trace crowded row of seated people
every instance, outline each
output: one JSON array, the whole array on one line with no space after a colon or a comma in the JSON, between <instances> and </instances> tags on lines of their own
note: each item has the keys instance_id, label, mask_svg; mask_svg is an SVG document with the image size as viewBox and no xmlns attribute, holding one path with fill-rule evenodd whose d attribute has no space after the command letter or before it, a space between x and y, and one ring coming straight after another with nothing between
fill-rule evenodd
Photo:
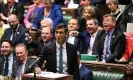
<instances>
[{"instance_id":1,"label":"crowded row of seated people","mask_svg":"<svg viewBox=\"0 0 133 80\"><path fill-rule=\"evenodd\" d=\"M20 80L20 74L24 73L24 66L28 63L27 68L32 63L34 62L28 62L27 54L28 56L28 54L26 46L32 46L35 48L36 52L36 56L41 57L41 59L36 68L36 72L39 73L41 72L41 67L45 59L46 63L45 69L48 71L53 72L66 73L74 75L74 80L78 80L79 78L79 73L78 75L79 69L79 65L80 67L82 66L78 64L77 54L81 54L96 55L99 57L99 61L106 63L115 63L119 61L127 61L132 60L132 40L129 38L132 37L130 33L124 33L126 30L126 25L128 22L132 22L132 4L127 5L127 6L123 12L118 6L119 4L117 0L106 0L106 3L110 11L110 14L107 14L102 17L99 10L95 7L90 5L90 1L88 0L80 0L80 4L85 7L79 7L78 10L78 19L70 19L67 26L63 25L63 17L61 7L60 5L53 4L53 0L44 0L44 2L41 0L33 0L34 4L30 6L28 11L25 17L24 16L24 7L23 7L15 2L15 0L8 0L8 4L5 4L1 5L2 8L0 16L1 16L1 21L4 23L8 23L10 27L6 29L5 30L2 36L1 41L1 56L4 58L0 58L1 60L1 64L5 64L1 66L1 75L7 75L9 74L11 76L13 72L13 77L17 78ZM41 34L37 41L33 41L32 39L28 34L30 29L41 31ZM19 67L12 69L15 67L9 67L9 66L13 64L14 63L15 64L24 63L19 66L22 67L23 65L23 68L19 69ZM14 54L10 55L11 54L4 55L4 53L12 53L12 49L15 54L16 60L18 61L12 62ZM8 56L8 59L11 63L7 66L6 56ZM8 67L7 71L3 71L7 68L5 67ZM17 71L10 71L11 69L15 70ZM63 53L64 54L60 55L62 51ZM80 75L82 75L85 73L81 73ZM24 43L27 45L22 44L20 43ZM126 39L127 35L129 37ZM10 11L7 10L10 8ZM130 50L128 50L129 48L130 46ZM92 75L87 73L88 75ZM60 57L63 56L63 58ZM28 60L31 61L33 60ZM9 73L4 73L7 72ZM20 72L22 73L17 73Z\"/></svg>"}]
</instances>

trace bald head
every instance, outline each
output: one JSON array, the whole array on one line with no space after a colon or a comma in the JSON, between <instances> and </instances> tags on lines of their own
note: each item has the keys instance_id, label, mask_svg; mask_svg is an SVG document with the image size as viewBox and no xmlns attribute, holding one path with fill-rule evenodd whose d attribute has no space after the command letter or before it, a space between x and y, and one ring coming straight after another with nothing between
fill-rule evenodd
<instances>
[{"instance_id":1,"label":"bald head","mask_svg":"<svg viewBox=\"0 0 133 80\"><path fill-rule=\"evenodd\" d=\"M10 14L12 15L9 15L8 19L18 19L16 15L14 14Z\"/></svg>"},{"instance_id":2,"label":"bald head","mask_svg":"<svg viewBox=\"0 0 133 80\"><path fill-rule=\"evenodd\" d=\"M18 25L19 21L16 15L14 14L10 14L12 15L9 15L8 19L8 23L12 29L16 29Z\"/></svg>"}]
</instances>

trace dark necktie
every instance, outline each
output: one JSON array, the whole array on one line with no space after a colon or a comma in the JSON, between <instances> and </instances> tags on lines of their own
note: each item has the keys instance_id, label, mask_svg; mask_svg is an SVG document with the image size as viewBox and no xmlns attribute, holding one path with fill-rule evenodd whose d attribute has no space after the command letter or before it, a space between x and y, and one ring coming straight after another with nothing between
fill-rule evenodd
<instances>
[{"instance_id":1,"label":"dark necktie","mask_svg":"<svg viewBox=\"0 0 133 80\"><path fill-rule=\"evenodd\" d=\"M4 68L5 66L4 71L4 76L7 76L8 74L8 65L9 67L8 61L8 57L6 57L5 60L5 64Z\"/></svg>"},{"instance_id":2,"label":"dark necktie","mask_svg":"<svg viewBox=\"0 0 133 80\"><path fill-rule=\"evenodd\" d=\"M16 41L15 40L16 35L16 31L12 31L12 42Z\"/></svg>"},{"instance_id":3,"label":"dark necktie","mask_svg":"<svg viewBox=\"0 0 133 80\"><path fill-rule=\"evenodd\" d=\"M59 50L60 48L59 60L59 73L63 73L63 54L62 50L63 52L63 47L61 45L60 47Z\"/></svg>"}]
</instances>

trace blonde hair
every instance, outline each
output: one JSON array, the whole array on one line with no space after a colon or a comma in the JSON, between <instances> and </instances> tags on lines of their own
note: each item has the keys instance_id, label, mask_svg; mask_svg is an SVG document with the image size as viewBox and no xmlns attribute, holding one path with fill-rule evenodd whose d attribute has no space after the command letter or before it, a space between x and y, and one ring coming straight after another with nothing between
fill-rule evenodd
<instances>
[{"instance_id":1,"label":"blonde hair","mask_svg":"<svg viewBox=\"0 0 133 80\"><path fill-rule=\"evenodd\" d=\"M84 14L86 10L91 14L90 18L95 18L96 13L93 7L89 6L85 6L83 9L82 14L82 18L85 18Z\"/></svg>"}]
</instances>

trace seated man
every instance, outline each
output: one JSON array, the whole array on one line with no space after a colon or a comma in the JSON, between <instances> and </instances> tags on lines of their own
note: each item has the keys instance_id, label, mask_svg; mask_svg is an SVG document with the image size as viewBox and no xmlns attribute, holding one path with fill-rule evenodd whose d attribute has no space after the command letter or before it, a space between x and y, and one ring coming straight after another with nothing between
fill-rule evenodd
<instances>
[{"instance_id":1,"label":"seated man","mask_svg":"<svg viewBox=\"0 0 133 80\"><path fill-rule=\"evenodd\" d=\"M84 44L82 40L81 42L81 40L76 37L78 36L74 36L70 34L71 35L68 34L67 38L67 42L71 44L75 45L75 46L78 50L79 52L83 54L84 52L83 53L84 49L83 50L84 46L83 48ZM78 21L75 19L70 19L68 23L68 28L67 26L68 32L74 31L78 31L79 25L78 26Z\"/></svg>"},{"instance_id":2,"label":"seated man","mask_svg":"<svg viewBox=\"0 0 133 80\"><path fill-rule=\"evenodd\" d=\"M24 34L28 34L28 29L26 29L23 25L19 24L19 20L15 14L12 14L8 17L8 21L10 28L5 29L4 33L1 39L1 40L8 39L6 40L11 40L13 45L14 46L20 43L26 42L25 41L26 35Z\"/></svg>"},{"instance_id":3,"label":"seated man","mask_svg":"<svg viewBox=\"0 0 133 80\"><path fill-rule=\"evenodd\" d=\"M69 34L73 36L77 36L77 38L85 43L84 50L82 54L96 55L98 55L94 53L96 52L94 52L96 48L96 43L97 45L96 41L97 42L96 38L101 36L98 36L98 21L95 19L89 19L91 20L87 20L86 24L87 26L86 27L86 31L83 32L83 33L75 31L70 31Z\"/></svg>"},{"instance_id":4,"label":"seated man","mask_svg":"<svg viewBox=\"0 0 133 80\"><path fill-rule=\"evenodd\" d=\"M36 54L37 56L41 53L43 46L47 43L51 42L53 37L52 30L53 22L50 18L46 18L42 20L41 23L41 34L39 38L37 39L39 40L34 41L29 37L31 36L27 36L27 40L28 46L31 46L36 49Z\"/></svg>"},{"instance_id":5,"label":"seated man","mask_svg":"<svg viewBox=\"0 0 133 80\"><path fill-rule=\"evenodd\" d=\"M12 50L12 45L11 41L7 40L3 40L1 45L1 49L0 50L1 50L0 59L0 75L7 76L12 76L13 78L13 72L14 74L13 67L14 63L15 65L16 57Z\"/></svg>"},{"instance_id":6,"label":"seated man","mask_svg":"<svg viewBox=\"0 0 133 80\"><path fill-rule=\"evenodd\" d=\"M100 37L99 39L98 37L98 42L96 48L96 53L100 55L99 56L100 61L106 62L109 63L114 63L116 58L117 59L119 60L124 52L125 50L125 46L126 40L125 35L121 31L116 29L115 26L116 28L116 20L112 15L108 14L106 14L105 16L104 14L103 20L103 24L104 30L103 30L99 33Z\"/></svg>"},{"instance_id":7,"label":"seated man","mask_svg":"<svg viewBox=\"0 0 133 80\"><path fill-rule=\"evenodd\" d=\"M92 71L88 69L85 65L81 64L80 60L81 56L79 53L78 55L77 58L78 56L79 69L80 76L80 80L93 80L93 76Z\"/></svg>"},{"instance_id":8,"label":"seated man","mask_svg":"<svg viewBox=\"0 0 133 80\"><path fill-rule=\"evenodd\" d=\"M24 73L28 73L33 71L35 69L33 68L32 70L32 67L30 67L36 60L36 58L32 59L31 58L27 58L28 52L26 47L23 43L19 43L21 44L16 45L15 49L16 57L16 65L14 66L14 70L15 74L13 75L17 78L15 79L21 80L21 75Z\"/></svg>"}]
</instances>

